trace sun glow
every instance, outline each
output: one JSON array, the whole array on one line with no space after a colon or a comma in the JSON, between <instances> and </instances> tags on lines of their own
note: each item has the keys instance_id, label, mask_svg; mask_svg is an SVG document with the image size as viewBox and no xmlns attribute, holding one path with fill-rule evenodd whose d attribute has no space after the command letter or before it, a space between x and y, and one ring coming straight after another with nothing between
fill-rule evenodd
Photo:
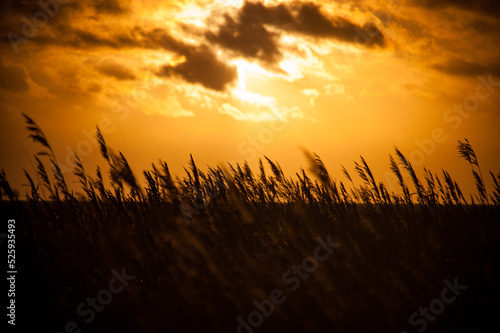
<instances>
[{"instance_id":1,"label":"sun glow","mask_svg":"<svg viewBox=\"0 0 500 333\"><path fill-rule=\"evenodd\" d=\"M206 26L206 19L210 12L207 11L203 8L195 4L188 4L183 6L183 10L178 14L176 19L180 22L196 26L202 28Z\"/></svg>"},{"instance_id":2,"label":"sun glow","mask_svg":"<svg viewBox=\"0 0 500 333\"><path fill-rule=\"evenodd\" d=\"M169 62L170 65L172 66L176 66L186 62L186 57L183 55L177 59L171 59Z\"/></svg>"},{"instance_id":3,"label":"sun glow","mask_svg":"<svg viewBox=\"0 0 500 333\"><path fill-rule=\"evenodd\" d=\"M282 74L272 72L263 68L259 64L240 59L231 62L232 65L236 66L238 74L238 80L236 86L230 91L236 103L240 105L239 107L225 103L221 110L224 113L232 115L235 119L253 121L253 122L268 121L286 118L303 118L302 112L298 107L291 108L285 107L278 104L275 97L261 94L248 89L247 80L251 78L259 80L263 85L267 84L274 78L282 78ZM268 91L272 94L272 88Z\"/></svg>"},{"instance_id":4,"label":"sun glow","mask_svg":"<svg viewBox=\"0 0 500 333\"><path fill-rule=\"evenodd\" d=\"M235 96L241 101L252 104L259 105L269 105L274 103L274 98L262 95L252 92L248 90L246 81L249 76L257 76L264 80L268 77L270 73L261 67L257 64L248 62L244 60L239 59L232 62L231 64L236 66L238 74L238 81L236 86L230 92Z\"/></svg>"},{"instance_id":5,"label":"sun glow","mask_svg":"<svg viewBox=\"0 0 500 333\"><path fill-rule=\"evenodd\" d=\"M275 98L273 97L265 96L248 90L246 81L249 76L260 76L264 80L271 75L268 71L265 70L257 64L253 63L243 60L237 60L232 63L237 67L238 77L238 82L235 88L232 89L231 93L238 99L243 102L254 105L272 107L275 103Z\"/></svg>"}]
</instances>

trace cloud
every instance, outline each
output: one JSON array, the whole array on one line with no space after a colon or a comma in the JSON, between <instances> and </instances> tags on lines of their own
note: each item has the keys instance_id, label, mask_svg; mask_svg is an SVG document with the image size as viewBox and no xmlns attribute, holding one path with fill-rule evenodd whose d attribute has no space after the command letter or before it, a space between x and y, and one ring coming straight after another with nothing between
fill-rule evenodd
<instances>
[{"instance_id":1,"label":"cloud","mask_svg":"<svg viewBox=\"0 0 500 333\"><path fill-rule=\"evenodd\" d=\"M195 48L187 50L182 54L186 59L183 63L173 66L169 64L163 66L158 74L165 77L172 76L179 76L188 82L193 83L199 83L207 88L219 91L224 90L228 84L234 81L237 77L237 73L235 68L227 65L218 59L212 51L205 45L202 45Z\"/></svg>"},{"instance_id":2,"label":"cloud","mask_svg":"<svg viewBox=\"0 0 500 333\"><path fill-rule=\"evenodd\" d=\"M190 45L178 40L162 29L158 28L149 31L145 31L141 28L135 27L128 32L122 32L110 37L99 35L90 31L76 30L70 33L73 36L65 44L74 47L92 46L93 47L108 47L116 49L127 48L159 49L160 48L177 54L184 57L185 61L177 65L165 64L158 70L157 75L165 77L175 76L183 78L187 82L201 84L207 88L219 91L224 90L228 84L234 81L237 77L236 69L219 60L212 50L207 46L203 44L197 45ZM121 79L133 79L133 73L129 70L118 65L109 63L98 68L101 73ZM64 44L63 42L54 40L54 42Z\"/></svg>"},{"instance_id":3,"label":"cloud","mask_svg":"<svg viewBox=\"0 0 500 333\"><path fill-rule=\"evenodd\" d=\"M385 46L384 36L380 30L372 24L366 25L363 28L342 17L327 18L321 11L319 6L311 3L307 3L300 6L294 27L298 31L313 36L320 37L333 38L347 42L354 43L361 43L370 46L378 45L379 46ZM372 30L368 35L373 35L361 42L358 37L365 33L368 29Z\"/></svg>"},{"instance_id":4,"label":"cloud","mask_svg":"<svg viewBox=\"0 0 500 333\"><path fill-rule=\"evenodd\" d=\"M48 1L29 1L7 0L2 0L0 3L0 11L3 15L0 15L0 32L4 42L9 41L4 37L10 32L22 36L23 25L24 27L27 21L33 24L34 20L43 20L44 14L47 18L47 26L57 26L67 28L69 20L74 20L73 14L80 15L83 8L82 2L78 1L70 1L65 4L60 4L54 0L55 4ZM37 31L37 37L45 28L35 24Z\"/></svg>"},{"instance_id":5,"label":"cloud","mask_svg":"<svg viewBox=\"0 0 500 333\"><path fill-rule=\"evenodd\" d=\"M95 9L97 13L113 14L117 15L118 14L122 14L128 12L128 8L126 8L124 4L121 4L119 0L93 0L92 5Z\"/></svg>"},{"instance_id":6,"label":"cloud","mask_svg":"<svg viewBox=\"0 0 500 333\"><path fill-rule=\"evenodd\" d=\"M93 32L77 29L66 31L67 38L55 38L49 39L39 38L40 42L54 43L63 46L69 46L77 48L88 47L107 47L117 49L136 47L144 47L144 42L142 39L138 28L133 28L126 32L120 32L110 36L100 35Z\"/></svg>"},{"instance_id":7,"label":"cloud","mask_svg":"<svg viewBox=\"0 0 500 333\"><path fill-rule=\"evenodd\" d=\"M224 103L220 108L220 112L223 114L227 114L231 116L235 119L238 120L245 120L247 119L247 115L243 112L237 108L227 103Z\"/></svg>"},{"instance_id":8,"label":"cloud","mask_svg":"<svg viewBox=\"0 0 500 333\"><path fill-rule=\"evenodd\" d=\"M158 115L175 118L182 117L193 117L196 115L193 111L183 108L178 99L172 95L168 95L160 99L155 98L151 98L146 105L142 107L142 111L147 114L152 115Z\"/></svg>"},{"instance_id":9,"label":"cloud","mask_svg":"<svg viewBox=\"0 0 500 333\"><path fill-rule=\"evenodd\" d=\"M2 89L19 94L33 96L31 97L40 98L45 97L51 99L55 99L56 97L50 93L46 88L39 85L31 78L26 67L15 65L9 66L4 63L3 59L0 59L0 89Z\"/></svg>"},{"instance_id":10,"label":"cloud","mask_svg":"<svg viewBox=\"0 0 500 333\"><path fill-rule=\"evenodd\" d=\"M452 75L461 76L472 76L470 77L481 75L491 74L496 76L500 76L500 63L488 65L473 63L460 58L451 58L445 63L441 63L432 65L431 67L441 72Z\"/></svg>"},{"instance_id":11,"label":"cloud","mask_svg":"<svg viewBox=\"0 0 500 333\"><path fill-rule=\"evenodd\" d=\"M337 82L332 82L332 83L325 86L325 88L327 95L333 95L331 94L340 95L344 95L345 93L345 88L343 84L339 81L335 81Z\"/></svg>"},{"instance_id":12,"label":"cloud","mask_svg":"<svg viewBox=\"0 0 500 333\"><path fill-rule=\"evenodd\" d=\"M271 26L285 32L293 32L320 38L329 38L357 44L363 44L367 46L384 46L385 42L383 33L373 25L361 27L342 17L328 17L322 12L320 7L312 3L284 5L266 6L261 3L246 2L237 14L237 18L232 18L228 13L224 17L224 23L219 26L217 32L207 32L206 36L209 41L216 43L245 57L258 59L268 63L274 63L283 58L276 40L280 33L270 31L266 26ZM365 35L369 29L369 36Z\"/></svg>"},{"instance_id":13,"label":"cloud","mask_svg":"<svg viewBox=\"0 0 500 333\"><path fill-rule=\"evenodd\" d=\"M119 63L114 60L110 59L105 59L96 66L97 70L101 73L108 76L113 77L119 80L132 80L137 79L133 71L124 65Z\"/></svg>"},{"instance_id":14,"label":"cloud","mask_svg":"<svg viewBox=\"0 0 500 333\"><path fill-rule=\"evenodd\" d=\"M28 75L24 67L18 66L6 66L3 60L0 60L0 78L1 76L0 84L0 88L14 92L19 93L27 93L30 88L28 81Z\"/></svg>"},{"instance_id":15,"label":"cloud","mask_svg":"<svg viewBox=\"0 0 500 333\"><path fill-rule=\"evenodd\" d=\"M20 17L25 16L29 19L36 13L40 11L50 12L50 17L57 15L57 20L61 19L59 16L63 13L64 18L69 20L67 9L65 8L70 8L81 13L85 11L86 8L89 8L98 14L123 14L129 12L129 0L102 0L80 1L49 1L45 0L39 1L34 1L4 0L0 2L0 8L3 13L9 13L15 17L19 16Z\"/></svg>"},{"instance_id":16,"label":"cloud","mask_svg":"<svg viewBox=\"0 0 500 333\"><path fill-rule=\"evenodd\" d=\"M461 9L468 11L472 11L484 14L498 19L500 16L500 3L496 0L476 0L472 1L468 0L443 0L439 1L431 0L417 0L413 3L432 9L439 9L447 7L453 7Z\"/></svg>"},{"instance_id":17,"label":"cloud","mask_svg":"<svg viewBox=\"0 0 500 333\"><path fill-rule=\"evenodd\" d=\"M248 111L248 109L244 111L236 106L228 103L224 103L218 108L220 113L229 115L230 116L237 120L244 120L256 122L278 120L276 119L288 120L296 118L303 118L303 114L302 110L297 107L279 107L275 105L270 108L252 108L252 111ZM232 101L239 104L238 101Z\"/></svg>"},{"instance_id":18,"label":"cloud","mask_svg":"<svg viewBox=\"0 0 500 333\"><path fill-rule=\"evenodd\" d=\"M278 48L274 34L264 27L264 23L284 24L292 22L293 18L288 10L282 5L271 7L266 7L260 3L251 3L247 2L240 10L236 19L231 18L227 13L225 16L225 22L219 28L217 33L208 32L206 35L207 39L248 58L256 58L268 63L274 63L280 59L282 55Z\"/></svg>"},{"instance_id":19,"label":"cloud","mask_svg":"<svg viewBox=\"0 0 500 333\"><path fill-rule=\"evenodd\" d=\"M5 0L0 2L0 11L7 14L0 16L0 32L4 37L0 40L5 43L11 42L6 37L9 33L13 33L34 43L75 47L90 46L108 46L115 47L121 45L122 40L107 40L101 36L106 34L102 31L109 31L109 17L121 15L130 12L128 0L103 0L81 1L69 1L65 3L60 3L56 0L52 1L27 1ZM74 26L85 26L85 30L80 30ZM103 23L105 29L101 27L95 28L99 23ZM28 31L31 35L26 35L24 31ZM81 24L86 22L91 24Z\"/></svg>"},{"instance_id":20,"label":"cloud","mask_svg":"<svg viewBox=\"0 0 500 333\"><path fill-rule=\"evenodd\" d=\"M37 43L49 45L58 45L63 47L82 48L97 48L128 49L132 48L147 49L163 49L185 57L184 62L175 66L168 64L163 65L157 73L161 76L178 76L191 83L199 83L207 88L219 91L225 90L226 86L237 78L237 73L235 68L221 61L209 47L203 44L195 45L187 44L176 39L162 29L158 28L147 31L139 27L133 27L125 31L121 31L108 35L90 30L72 29L66 29L65 34L61 36L40 36L35 39ZM121 80L134 79L135 75L128 69L118 64L104 63L99 65L97 69L104 74Z\"/></svg>"},{"instance_id":21,"label":"cloud","mask_svg":"<svg viewBox=\"0 0 500 333\"><path fill-rule=\"evenodd\" d=\"M232 58L220 58L217 54L219 46L247 59L256 59L279 72L283 72L281 66L286 48L279 42L283 33L320 38L330 38L356 44L364 42L357 34L364 28L339 16L329 16L323 12L320 7L310 2L306 3L294 2L276 5L265 5L259 2L246 2L230 16L227 12L216 31L200 30L194 31L186 30L182 36L189 39L188 43L177 35L172 36L172 32L159 27L157 22L139 26L128 20L128 16L115 18L114 16L133 13L130 0L93 0L75 5L59 5L59 12L66 12L64 20L60 20L59 14L34 38L29 42L47 47L53 45L63 48L89 49L96 53L99 48L120 50L125 49L162 49L182 57L184 61L176 64L172 63L156 64L155 73L162 77L178 77L189 83L200 84L206 88L216 91L223 91L238 78L236 67L226 62ZM100 73L121 80L135 79L135 73L119 63L100 63L96 68ZM37 3L9 1L6 7L9 13L27 14L42 10ZM369 46L376 45L383 45L384 37L378 29L373 28L377 35L364 44ZM106 29L110 24L108 18L117 25L112 30ZM36 47L31 50L37 52L41 49ZM68 20L68 16L79 19ZM172 31L178 31L172 26ZM67 11L64 7L71 7Z\"/></svg>"},{"instance_id":22,"label":"cloud","mask_svg":"<svg viewBox=\"0 0 500 333\"><path fill-rule=\"evenodd\" d=\"M177 40L165 32L160 29L155 29L153 32L146 34L148 40L147 44L152 47L159 46L167 50L172 51L184 57L184 61L178 64L166 64L161 67L157 74L164 77L176 76L182 78L186 81L192 83L198 83L207 88L218 91L224 90L226 86L237 79L237 72L235 67L228 65L217 58L213 51L206 45L189 45Z\"/></svg>"},{"instance_id":23,"label":"cloud","mask_svg":"<svg viewBox=\"0 0 500 333\"><path fill-rule=\"evenodd\" d=\"M492 23L479 18L477 18L470 22L469 25L472 28L478 33L481 34L485 34L498 33L498 26Z\"/></svg>"},{"instance_id":24,"label":"cloud","mask_svg":"<svg viewBox=\"0 0 500 333\"><path fill-rule=\"evenodd\" d=\"M103 28L99 25L91 28L88 27L84 30L77 27L76 28L69 25L59 24L61 25L54 24L54 28L50 24L39 31L36 36L30 39L25 39L25 42L19 44L18 49L26 48L25 44L38 44L46 47L53 46L58 46L64 48L74 48L78 49L85 48L107 48L118 49L147 47L146 42L142 36L143 33L141 28L135 27L124 28L123 31L115 32L115 28L110 35L102 32ZM1 39L4 43L11 43L7 37L9 26L0 26L0 31L5 30L5 38ZM19 37L24 38L19 30ZM20 30L20 26L15 29Z\"/></svg>"},{"instance_id":25,"label":"cloud","mask_svg":"<svg viewBox=\"0 0 500 333\"><path fill-rule=\"evenodd\" d=\"M313 88L309 88L311 89L305 89L301 90L301 93L306 96L310 98L309 103L310 101L310 105L314 107L315 106L315 102L316 100L320 95L319 91Z\"/></svg>"}]
</instances>

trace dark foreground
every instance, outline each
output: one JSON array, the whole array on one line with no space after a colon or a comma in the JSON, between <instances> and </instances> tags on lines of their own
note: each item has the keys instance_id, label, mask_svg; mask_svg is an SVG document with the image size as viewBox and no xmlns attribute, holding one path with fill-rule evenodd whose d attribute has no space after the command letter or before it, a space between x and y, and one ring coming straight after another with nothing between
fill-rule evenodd
<instances>
[{"instance_id":1,"label":"dark foreground","mask_svg":"<svg viewBox=\"0 0 500 333\"><path fill-rule=\"evenodd\" d=\"M159 202L123 202L95 207L89 202L17 202L0 201L2 224L9 218L16 220L16 263L18 271L16 285L16 329L20 331L23 326L35 325L38 332L191 332L489 332L500 312L500 211L498 206L474 205L314 204L247 203L235 197L221 206L216 200L186 221L176 205ZM2 239L2 249L6 251L6 240Z\"/></svg>"}]
</instances>

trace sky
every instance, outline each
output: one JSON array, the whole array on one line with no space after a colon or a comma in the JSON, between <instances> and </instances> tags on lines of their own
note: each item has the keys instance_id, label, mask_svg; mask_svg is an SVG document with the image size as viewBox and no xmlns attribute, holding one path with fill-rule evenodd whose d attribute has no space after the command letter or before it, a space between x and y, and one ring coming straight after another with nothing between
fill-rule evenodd
<instances>
[{"instance_id":1,"label":"sky","mask_svg":"<svg viewBox=\"0 0 500 333\"><path fill-rule=\"evenodd\" d=\"M41 147L29 140L22 114L28 115L43 129L69 182L77 182L71 171L74 162L73 151L78 153L89 175L94 175L96 164L106 169L95 139L95 127L99 126L109 146L125 155L137 177L160 159L167 162L172 172L182 178L190 153L201 169L230 162L248 162L253 168L264 155L279 162L286 174L291 176L308 164L304 151L315 152L322 158L332 177L345 182L340 165L354 174L354 163L362 155L371 167L377 181L384 181L390 190L397 191L397 186L389 168L389 157L396 145L420 174L425 166L438 174L445 168L466 193L476 193L469 165L457 156L457 140L469 139L489 184L488 171L500 172L500 3L493 0L467 1L394 0L384 1L250 1L230 0L220 1L90 0L86 1L56 0L28 1L6 0L0 4L0 29L2 37L0 56L0 163L12 185L22 195L27 191L23 168L36 178L34 155Z\"/></svg>"}]
</instances>

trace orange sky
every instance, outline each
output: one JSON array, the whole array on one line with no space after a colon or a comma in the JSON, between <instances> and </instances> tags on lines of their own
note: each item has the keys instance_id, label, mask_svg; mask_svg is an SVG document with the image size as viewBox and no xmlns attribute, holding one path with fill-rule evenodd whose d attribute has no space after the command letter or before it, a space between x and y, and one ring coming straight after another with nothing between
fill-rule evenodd
<instances>
[{"instance_id":1,"label":"orange sky","mask_svg":"<svg viewBox=\"0 0 500 333\"><path fill-rule=\"evenodd\" d=\"M2 33L0 72L0 165L21 195L26 191L23 168L36 177L33 154L41 149L28 139L21 113L29 115L43 128L61 164L71 167L70 151L76 150L90 175L97 165L106 166L94 141L95 126L99 125L109 145L126 156L137 176L160 158L168 163L172 171L182 177L191 152L200 168L230 161L248 161L253 167L263 155L280 162L285 172L292 175L307 163L302 152L304 148L320 154L333 177L342 180L341 164L353 173L354 162L361 154L371 167L377 180L386 182L390 190L398 190L390 185L388 156L396 145L419 171L425 166L438 173L443 167L458 181L465 193L474 192L472 175L466 161L459 159L456 148L457 140L468 138L475 149L483 172L500 170L500 115L500 5L495 1L362 1L195 1L49 0L43 1L2 1L0 29ZM67 172L70 182L77 181Z\"/></svg>"}]
</instances>

